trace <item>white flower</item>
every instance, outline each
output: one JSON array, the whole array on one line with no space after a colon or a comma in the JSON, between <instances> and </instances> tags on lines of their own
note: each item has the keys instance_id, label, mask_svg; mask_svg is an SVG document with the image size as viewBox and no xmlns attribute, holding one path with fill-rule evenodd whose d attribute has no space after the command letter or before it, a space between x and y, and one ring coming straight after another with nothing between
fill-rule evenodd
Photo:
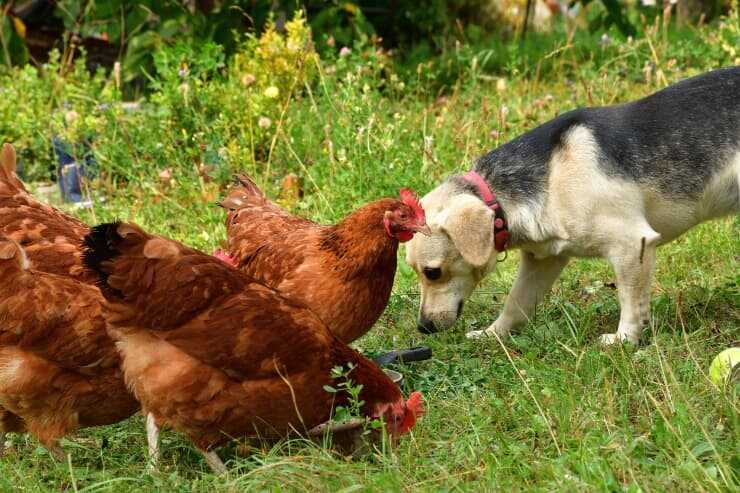
<instances>
[{"instance_id":1,"label":"white flower","mask_svg":"<svg viewBox=\"0 0 740 493\"><path fill-rule=\"evenodd\" d=\"M345 46L340 49L339 56L341 57L345 57L349 55L350 54L350 50L349 48Z\"/></svg>"},{"instance_id":2,"label":"white flower","mask_svg":"<svg viewBox=\"0 0 740 493\"><path fill-rule=\"evenodd\" d=\"M172 178L172 168L165 168L165 169L158 173L158 177L164 182L170 181Z\"/></svg>"},{"instance_id":3,"label":"white flower","mask_svg":"<svg viewBox=\"0 0 740 493\"><path fill-rule=\"evenodd\" d=\"M264 95L269 98L277 98L279 94L279 90L278 88L274 86L269 86L271 87L266 88L264 92Z\"/></svg>"},{"instance_id":4,"label":"white flower","mask_svg":"<svg viewBox=\"0 0 740 493\"><path fill-rule=\"evenodd\" d=\"M244 87L248 87L250 86L255 82L256 78L254 75L247 73L242 76L241 81L242 85L246 86Z\"/></svg>"},{"instance_id":5,"label":"white flower","mask_svg":"<svg viewBox=\"0 0 740 493\"><path fill-rule=\"evenodd\" d=\"M268 117L262 116L258 119L258 124L259 128L264 129L266 129L270 127L272 123L270 119Z\"/></svg>"},{"instance_id":6,"label":"white flower","mask_svg":"<svg viewBox=\"0 0 740 493\"><path fill-rule=\"evenodd\" d=\"M77 112L73 110L70 110L65 113L64 117L67 124L71 124L78 119L78 115L79 116Z\"/></svg>"}]
</instances>

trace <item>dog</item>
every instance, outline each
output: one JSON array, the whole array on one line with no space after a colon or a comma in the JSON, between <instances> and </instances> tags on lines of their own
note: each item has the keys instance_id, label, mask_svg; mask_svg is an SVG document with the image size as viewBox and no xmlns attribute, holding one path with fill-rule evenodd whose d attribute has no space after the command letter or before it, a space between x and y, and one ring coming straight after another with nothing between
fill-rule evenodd
<instances>
[{"instance_id":1,"label":"dog","mask_svg":"<svg viewBox=\"0 0 740 493\"><path fill-rule=\"evenodd\" d=\"M615 270L621 315L616 332L600 336L604 344L625 341L637 343L650 322L650 302L657 247L674 239L701 222L740 212L740 67L728 67L690 78L636 101L618 106L582 108L567 112L501 146L478 159L469 173L449 178L426 195L421 201L433 233L430 237L418 235L407 244L406 261L416 270L422 288L417 328L425 334L449 327L461 316L464 302L484 276L495 270L498 254L514 247L522 251L517 277L498 318L487 329L467 333L472 338L489 335L503 336L528 321L571 257L605 257Z\"/></svg>"}]
</instances>

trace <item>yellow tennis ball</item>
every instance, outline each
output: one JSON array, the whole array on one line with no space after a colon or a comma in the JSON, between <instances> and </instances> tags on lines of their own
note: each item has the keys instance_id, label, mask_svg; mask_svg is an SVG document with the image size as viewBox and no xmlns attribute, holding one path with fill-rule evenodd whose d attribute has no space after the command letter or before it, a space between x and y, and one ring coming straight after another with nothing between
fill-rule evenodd
<instances>
[{"instance_id":1,"label":"yellow tennis ball","mask_svg":"<svg viewBox=\"0 0 740 493\"><path fill-rule=\"evenodd\" d=\"M740 365L740 347L736 347L732 348L728 348L717 355L712 362L709 368L709 375L712 382L716 385L721 387L725 385L731 377L733 370Z\"/></svg>"}]
</instances>

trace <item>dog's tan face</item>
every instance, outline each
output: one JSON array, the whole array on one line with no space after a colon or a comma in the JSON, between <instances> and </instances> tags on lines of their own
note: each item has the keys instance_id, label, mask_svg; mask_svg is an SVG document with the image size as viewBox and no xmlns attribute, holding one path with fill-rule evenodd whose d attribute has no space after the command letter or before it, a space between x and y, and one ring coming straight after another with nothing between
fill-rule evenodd
<instances>
[{"instance_id":1,"label":"dog's tan face","mask_svg":"<svg viewBox=\"0 0 740 493\"><path fill-rule=\"evenodd\" d=\"M421 199L432 234L428 236L417 235L406 246L406 262L414 268L419 278L421 287L421 300L417 327L424 334L451 327L461 314L464 301L469 297L480 280L489 272L495 269L496 253L493 244L492 225L493 213L479 198L457 192L452 184L444 183Z\"/></svg>"}]
</instances>

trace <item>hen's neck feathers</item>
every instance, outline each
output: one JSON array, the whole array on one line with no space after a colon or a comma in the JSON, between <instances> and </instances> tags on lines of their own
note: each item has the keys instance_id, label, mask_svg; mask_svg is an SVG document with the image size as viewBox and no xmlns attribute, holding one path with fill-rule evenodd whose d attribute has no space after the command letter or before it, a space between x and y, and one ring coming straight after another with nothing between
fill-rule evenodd
<instances>
[{"instance_id":1,"label":"hen's neck feathers","mask_svg":"<svg viewBox=\"0 0 740 493\"><path fill-rule=\"evenodd\" d=\"M354 350L345 344L338 343L333 346L333 365L347 367L347 363L353 363L354 369L347 375L354 385L363 385L359 397L364 403L363 408L367 415L372 415L379 405L396 403L404 398L398 386L392 382L376 364L366 358L362 357Z\"/></svg>"},{"instance_id":2,"label":"hen's neck feathers","mask_svg":"<svg viewBox=\"0 0 740 493\"><path fill-rule=\"evenodd\" d=\"M387 234L383 221L385 211L392 209L397 202L393 199L382 199L364 206L352 213L339 223L335 225L326 227L321 237L321 249L332 254L332 267L336 270L342 270L350 277L369 272L381 267L391 268L395 272L398 245L398 241Z\"/></svg>"}]
</instances>

